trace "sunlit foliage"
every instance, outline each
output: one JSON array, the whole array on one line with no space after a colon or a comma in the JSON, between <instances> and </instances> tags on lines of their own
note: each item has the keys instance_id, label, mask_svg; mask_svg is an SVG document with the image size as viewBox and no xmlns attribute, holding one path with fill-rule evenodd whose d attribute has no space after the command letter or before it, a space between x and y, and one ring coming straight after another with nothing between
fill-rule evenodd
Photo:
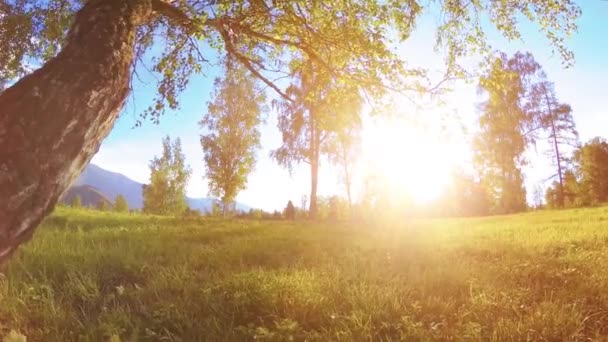
<instances>
[{"instance_id":1,"label":"sunlit foliage","mask_svg":"<svg viewBox=\"0 0 608 342\"><path fill-rule=\"evenodd\" d=\"M523 182L522 166L526 164L524 153L529 144L534 142L535 136L528 134L536 129L536 119L535 112L529 109L532 98L532 85L540 75L542 69L531 54L516 53L511 59L504 54L499 55L494 61L486 74L481 77L479 83L480 92L488 97L480 105L481 114L479 118L480 132L476 135L473 145L475 153L475 162L483 181L490 192L493 202L493 213L508 213L522 211L526 206L526 194Z\"/></svg>"},{"instance_id":2,"label":"sunlit foliage","mask_svg":"<svg viewBox=\"0 0 608 342\"><path fill-rule=\"evenodd\" d=\"M128 204L124 196L122 195L117 195L114 202L113 209L114 211L121 212L128 212L129 210Z\"/></svg>"},{"instance_id":3,"label":"sunlit foliage","mask_svg":"<svg viewBox=\"0 0 608 342\"><path fill-rule=\"evenodd\" d=\"M228 53L268 85L285 96L276 79L291 75L290 61L295 57L313 60L316 68L358 86L376 87L390 85L402 90L430 88L425 71L410 67L393 50L394 45L409 38L420 16L430 12L439 13L436 39L439 50L445 51L446 77L463 74L464 70L459 64L460 58L476 52L489 54L494 48L489 45L481 19L487 17L497 30L510 39L520 39L519 23L522 16L538 25L566 65L573 61L573 56L565 44L565 39L575 31L580 8L570 0L542 1L428 1L384 1L362 0L336 1L213 1L186 0L174 1L150 0L158 15L139 28L136 49L138 62L159 76L155 101L141 114L156 121L167 108L179 108L179 94L188 84L192 75L206 71L214 55L207 47ZM0 80L11 80L27 73L30 62L43 63L58 53L74 15L84 2L79 0L4 0L0 7ZM329 50L352 54L355 59L354 63L336 62Z\"/></svg>"},{"instance_id":4,"label":"sunlit foliage","mask_svg":"<svg viewBox=\"0 0 608 342\"><path fill-rule=\"evenodd\" d=\"M162 141L162 153L161 157L155 157L150 162L150 183L143 186L143 211L147 213L167 215L181 215L187 208L185 189L191 174L191 168L185 164L185 157L182 151L181 144L181 140L178 138L173 141L167 135Z\"/></svg>"},{"instance_id":5,"label":"sunlit foliage","mask_svg":"<svg viewBox=\"0 0 608 342\"><path fill-rule=\"evenodd\" d=\"M574 153L574 158L577 168L577 175L580 182L581 189L580 194L583 203L592 204L596 204L608 201L608 142L603 138L596 137L585 144Z\"/></svg>"},{"instance_id":6,"label":"sunlit foliage","mask_svg":"<svg viewBox=\"0 0 608 342\"><path fill-rule=\"evenodd\" d=\"M278 112L278 126L282 136L282 145L272 152L272 156L277 160L279 164L292 170L294 166L302 162L310 164L311 184L309 215L314 219L317 215L317 191L319 167L323 156L335 159L342 152L338 144L340 136L360 128L362 99L359 93L359 88L348 84L343 78L333 79L329 73L320 71L314 61L310 60L293 61L292 67L298 76L295 82L287 89L287 93L293 100L282 99L275 101L274 105ZM357 59L353 55L352 58L343 58L344 63L351 64Z\"/></svg>"},{"instance_id":7,"label":"sunlit foliage","mask_svg":"<svg viewBox=\"0 0 608 342\"><path fill-rule=\"evenodd\" d=\"M260 135L259 128L265 108L264 103L265 97L255 80L247 70L239 66L233 61L227 59L224 77L215 81L215 91L214 98L208 105L208 109L200 123L201 127L204 131L201 140L209 189L209 193L219 198L223 205L224 214L239 192L246 188L248 175L254 170L256 159L256 153L260 146Z\"/></svg>"}]
</instances>

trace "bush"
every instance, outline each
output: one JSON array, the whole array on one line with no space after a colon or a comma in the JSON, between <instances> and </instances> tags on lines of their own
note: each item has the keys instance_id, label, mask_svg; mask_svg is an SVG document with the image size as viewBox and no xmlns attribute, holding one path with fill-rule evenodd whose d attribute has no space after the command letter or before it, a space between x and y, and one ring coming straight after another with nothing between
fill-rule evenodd
<instances>
[{"instance_id":1,"label":"bush","mask_svg":"<svg viewBox=\"0 0 608 342\"><path fill-rule=\"evenodd\" d=\"M183 214L183 218L190 219L197 219L202 217L202 213L198 210L196 209L186 208L186 209Z\"/></svg>"}]
</instances>

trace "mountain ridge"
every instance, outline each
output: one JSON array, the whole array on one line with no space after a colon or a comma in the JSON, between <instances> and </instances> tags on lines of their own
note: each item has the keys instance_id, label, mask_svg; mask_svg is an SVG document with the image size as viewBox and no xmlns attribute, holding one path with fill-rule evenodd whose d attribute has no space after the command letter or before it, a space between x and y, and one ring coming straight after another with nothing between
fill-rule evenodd
<instances>
[{"instance_id":1,"label":"mountain ridge","mask_svg":"<svg viewBox=\"0 0 608 342\"><path fill-rule=\"evenodd\" d=\"M84 207L97 207L101 201L111 204L113 202L108 198L96 188L90 185L76 185L71 187L70 187L62 197L61 200L64 204L72 204L76 196L80 197L81 205Z\"/></svg>"}]
</instances>

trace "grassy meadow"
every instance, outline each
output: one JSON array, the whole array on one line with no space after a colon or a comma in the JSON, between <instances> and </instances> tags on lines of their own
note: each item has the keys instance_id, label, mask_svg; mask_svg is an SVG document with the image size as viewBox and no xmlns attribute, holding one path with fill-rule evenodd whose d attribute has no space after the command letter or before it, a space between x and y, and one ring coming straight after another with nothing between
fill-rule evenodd
<instances>
[{"instance_id":1,"label":"grassy meadow","mask_svg":"<svg viewBox=\"0 0 608 342\"><path fill-rule=\"evenodd\" d=\"M608 208L547 211L510 216L473 219L434 219L362 225L300 222L257 221L186 220L60 208L40 227L33 240L18 252L0 274L0 335L16 341L22 333L30 341L305 341L352 341L505 340L528 341L602 340L608 333Z\"/></svg>"}]
</instances>

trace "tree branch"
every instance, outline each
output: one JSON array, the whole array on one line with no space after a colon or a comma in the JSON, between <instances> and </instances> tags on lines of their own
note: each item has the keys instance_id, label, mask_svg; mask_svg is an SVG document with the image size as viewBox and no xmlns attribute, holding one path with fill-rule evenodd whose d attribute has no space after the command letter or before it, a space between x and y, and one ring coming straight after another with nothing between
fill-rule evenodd
<instances>
[{"instance_id":1,"label":"tree branch","mask_svg":"<svg viewBox=\"0 0 608 342\"><path fill-rule=\"evenodd\" d=\"M233 26L244 33L249 34L255 37L275 43L284 45L290 43L289 41L279 40L273 38L256 32L242 25L232 22L228 22L226 18L213 18L205 20L204 25L215 28L220 34L225 44L227 52L235 57L239 61L256 77L288 101L293 102L293 100L269 79L263 75L251 64L260 62L252 60L236 49L232 41L231 36L226 27L232 30ZM177 24L183 27L190 32L194 29L194 21L178 8L163 0L152 0L152 8L156 13L165 17ZM198 52L199 56L203 61L207 61L199 51ZM303 50L301 46L295 45L299 48Z\"/></svg>"},{"instance_id":2,"label":"tree branch","mask_svg":"<svg viewBox=\"0 0 608 342\"><path fill-rule=\"evenodd\" d=\"M237 50L232 41L229 32L222 26L216 27L219 31L225 44L226 51L238 60L255 76L275 91L282 97L288 101L293 102L293 99L285 93L275 84L269 79L262 75L258 70L253 67L252 62L249 58Z\"/></svg>"},{"instance_id":3,"label":"tree branch","mask_svg":"<svg viewBox=\"0 0 608 342\"><path fill-rule=\"evenodd\" d=\"M275 38L259 32L253 30L249 27L241 25L240 23L234 22L230 22L229 26L247 35L279 45L284 45L294 47L302 51L308 55L312 59L317 61L321 61L320 57L316 53L309 45L301 42Z\"/></svg>"},{"instance_id":4,"label":"tree branch","mask_svg":"<svg viewBox=\"0 0 608 342\"><path fill-rule=\"evenodd\" d=\"M198 44L191 38L193 37L188 37L188 39L191 45L196 52L197 52L199 60L202 63L210 63L210 61L204 57L204 56L200 50Z\"/></svg>"},{"instance_id":5,"label":"tree branch","mask_svg":"<svg viewBox=\"0 0 608 342\"><path fill-rule=\"evenodd\" d=\"M152 7L153 11L160 15L169 19L175 23L189 30L193 29L193 20L186 15L183 11L176 7L170 4L170 0L166 1L160 0L152 0Z\"/></svg>"}]
</instances>

